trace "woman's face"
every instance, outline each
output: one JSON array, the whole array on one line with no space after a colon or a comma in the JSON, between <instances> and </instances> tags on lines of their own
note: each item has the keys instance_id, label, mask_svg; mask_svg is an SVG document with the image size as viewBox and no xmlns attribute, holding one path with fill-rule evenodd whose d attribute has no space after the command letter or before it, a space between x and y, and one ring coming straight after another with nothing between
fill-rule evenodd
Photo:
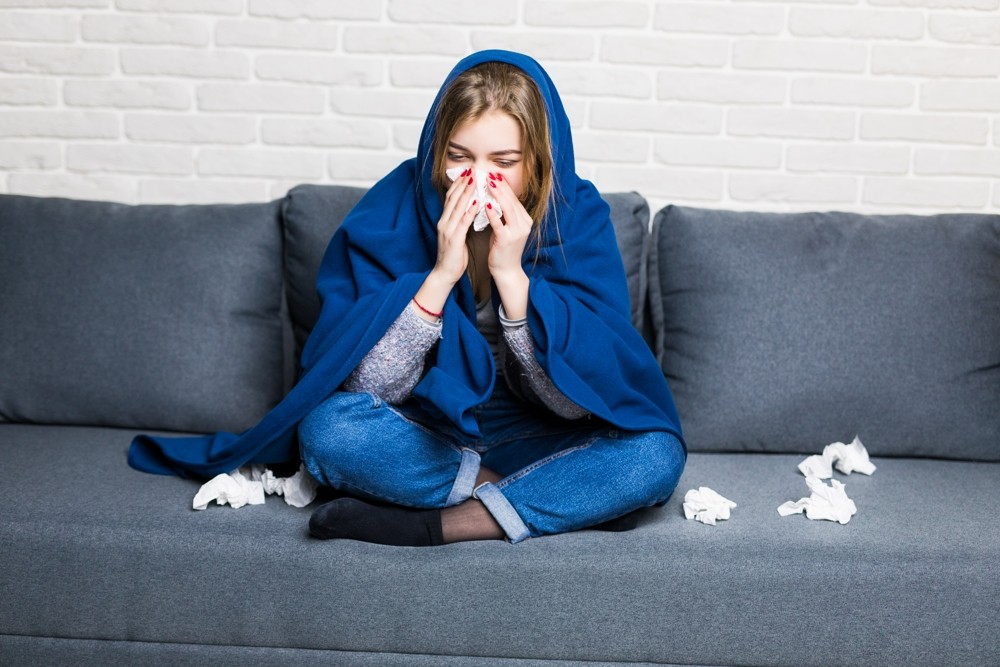
<instances>
[{"instance_id":1,"label":"woman's face","mask_svg":"<svg viewBox=\"0 0 1000 667\"><path fill-rule=\"evenodd\" d=\"M458 126L449 142L446 155L446 169L457 167L467 168L472 167L478 172L498 174L508 183L517 197L522 199L524 184L524 158L520 126L509 114L499 111L491 111L476 119L468 121Z\"/></svg>"}]
</instances>

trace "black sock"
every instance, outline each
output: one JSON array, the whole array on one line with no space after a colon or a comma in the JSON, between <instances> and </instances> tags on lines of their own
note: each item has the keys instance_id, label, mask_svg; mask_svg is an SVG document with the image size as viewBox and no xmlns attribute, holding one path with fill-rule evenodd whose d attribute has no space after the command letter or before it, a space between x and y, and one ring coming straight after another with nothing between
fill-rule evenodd
<instances>
[{"instance_id":1,"label":"black sock","mask_svg":"<svg viewBox=\"0 0 1000 667\"><path fill-rule=\"evenodd\" d=\"M394 546L434 546L443 544L440 510L417 510L394 506L381 506L370 504L354 498L341 498L322 505L314 511L310 519L309 528L311 535L320 539L351 539Z\"/></svg>"},{"instance_id":2,"label":"black sock","mask_svg":"<svg viewBox=\"0 0 1000 667\"><path fill-rule=\"evenodd\" d=\"M623 532L632 530L637 527L638 523L640 510L636 510L615 519L599 524L592 526L590 529L611 532Z\"/></svg>"}]
</instances>

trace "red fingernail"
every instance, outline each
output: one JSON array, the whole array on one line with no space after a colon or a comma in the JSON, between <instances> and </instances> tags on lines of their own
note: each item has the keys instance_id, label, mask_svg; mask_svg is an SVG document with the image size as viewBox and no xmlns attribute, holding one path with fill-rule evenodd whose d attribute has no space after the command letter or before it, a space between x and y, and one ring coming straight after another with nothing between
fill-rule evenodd
<instances>
[{"instance_id":1,"label":"red fingernail","mask_svg":"<svg viewBox=\"0 0 1000 667\"><path fill-rule=\"evenodd\" d=\"M497 187L495 182L491 181L490 183L491 187L495 188Z\"/></svg>"},{"instance_id":2,"label":"red fingernail","mask_svg":"<svg viewBox=\"0 0 1000 667\"><path fill-rule=\"evenodd\" d=\"M468 184L472 184L474 181L474 180L471 176L468 181Z\"/></svg>"},{"instance_id":3,"label":"red fingernail","mask_svg":"<svg viewBox=\"0 0 1000 667\"><path fill-rule=\"evenodd\" d=\"M496 179L499 181L503 181L502 174L498 173L496 177Z\"/></svg>"},{"instance_id":4,"label":"red fingernail","mask_svg":"<svg viewBox=\"0 0 1000 667\"><path fill-rule=\"evenodd\" d=\"M473 200L470 206L475 206L477 204L477 200Z\"/></svg>"},{"instance_id":5,"label":"red fingernail","mask_svg":"<svg viewBox=\"0 0 1000 667\"><path fill-rule=\"evenodd\" d=\"M491 203L488 202L486 206L488 209L492 209L492 207Z\"/></svg>"},{"instance_id":6,"label":"red fingernail","mask_svg":"<svg viewBox=\"0 0 1000 667\"><path fill-rule=\"evenodd\" d=\"M465 176L469 175L470 169L466 168L462 173L461 176Z\"/></svg>"}]
</instances>

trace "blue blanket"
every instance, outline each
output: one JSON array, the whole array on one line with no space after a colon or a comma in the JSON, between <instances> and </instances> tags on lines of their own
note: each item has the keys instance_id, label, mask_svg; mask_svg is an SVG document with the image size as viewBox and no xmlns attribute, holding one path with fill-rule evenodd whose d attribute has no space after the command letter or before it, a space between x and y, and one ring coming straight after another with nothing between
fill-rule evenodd
<instances>
[{"instance_id":1,"label":"blue blanket","mask_svg":"<svg viewBox=\"0 0 1000 667\"><path fill-rule=\"evenodd\" d=\"M346 218L328 246L318 274L317 289L322 301L321 313L303 351L299 383L256 426L241 434L224 433L192 438L135 437L129 452L130 466L152 473L205 477L232 471L245 463L277 463L297 460L296 426L316 406L337 389L408 304L434 265L437 252L436 224L442 210L441 196L431 183L431 152L437 106L445 89L458 74L482 62L503 61L521 68L536 82L546 102L557 192L539 242L526 249L523 266L530 279L528 323L536 342L536 357L558 389L591 414L625 430L665 430L682 439L679 420L668 386L646 343L631 325L627 285L607 205L590 182L577 177L569 122L552 81L534 59L504 51L484 51L465 58L451 72L434 102L424 125L416 158L405 162L372 187ZM476 327L475 297L468 277L458 283L444 306L442 338L425 374L412 395L430 415L449 420L472 437L480 432L472 409L490 399L497 371L487 343Z\"/></svg>"}]
</instances>

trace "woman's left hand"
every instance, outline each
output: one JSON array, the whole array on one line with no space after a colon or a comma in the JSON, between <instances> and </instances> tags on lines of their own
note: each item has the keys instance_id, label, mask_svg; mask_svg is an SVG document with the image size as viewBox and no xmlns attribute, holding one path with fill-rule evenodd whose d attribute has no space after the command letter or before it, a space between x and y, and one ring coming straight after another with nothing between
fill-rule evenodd
<instances>
[{"instance_id":1,"label":"woman's left hand","mask_svg":"<svg viewBox=\"0 0 1000 667\"><path fill-rule=\"evenodd\" d=\"M529 279L522 266L522 257L533 226L532 219L508 183L499 175L490 174L488 189L503 211L503 217L488 203L486 210L492 231L492 236L488 258L488 269L499 292L507 316L512 319L521 319L527 312Z\"/></svg>"},{"instance_id":2,"label":"woman's left hand","mask_svg":"<svg viewBox=\"0 0 1000 667\"><path fill-rule=\"evenodd\" d=\"M502 218L497 212L495 207L487 204L486 212L493 232L488 259L488 268L493 279L499 283L509 277L523 272L522 259L525 247L533 226L533 222L530 216L507 182L499 175L491 174L487 187L488 191L497 202L503 212Z\"/></svg>"}]
</instances>

